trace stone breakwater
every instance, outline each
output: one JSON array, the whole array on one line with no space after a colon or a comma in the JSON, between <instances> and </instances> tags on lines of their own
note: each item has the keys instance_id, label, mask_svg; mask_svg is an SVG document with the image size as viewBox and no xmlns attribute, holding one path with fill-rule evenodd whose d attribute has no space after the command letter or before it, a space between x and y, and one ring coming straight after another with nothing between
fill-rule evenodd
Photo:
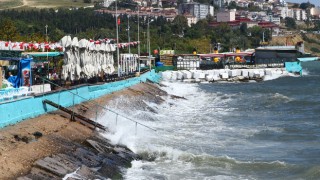
<instances>
[{"instance_id":1,"label":"stone breakwater","mask_svg":"<svg viewBox=\"0 0 320 180\"><path fill-rule=\"evenodd\" d=\"M259 69L227 69L205 70L191 70L171 71L159 72L163 80L170 81L197 82L195 83L202 82L208 82L231 81L245 81L254 80L258 81L273 77L284 76L290 74L283 68L263 68Z\"/></svg>"},{"instance_id":2,"label":"stone breakwater","mask_svg":"<svg viewBox=\"0 0 320 180\"><path fill-rule=\"evenodd\" d=\"M63 178L67 180L82 179L105 179L109 178L114 179L122 179L121 168L127 168L131 166L131 161L140 159L140 157L124 146L113 145L106 139L97 135L94 139L87 139L84 144L80 144L72 142L60 142L68 148L64 153L55 154L38 160L33 163L30 173L24 176L17 178L19 180L42 179L61 179Z\"/></svg>"}]
</instances>

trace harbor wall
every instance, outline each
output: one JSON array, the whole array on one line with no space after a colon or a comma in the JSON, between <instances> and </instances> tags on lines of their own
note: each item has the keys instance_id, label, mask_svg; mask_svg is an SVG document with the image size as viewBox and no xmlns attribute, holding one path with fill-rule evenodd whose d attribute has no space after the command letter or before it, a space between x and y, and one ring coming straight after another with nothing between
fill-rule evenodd
<instances>
[{"instance_id":1,"label":"harbor wall","mask_svg":"<svg viewBox=\"0 0 320 180\"><path fill-rule=\"evenodd\" d=\"M42 101L45 99L52 101L65 107L69 107L73 105L79 104L85 101L95 99L100 97L111 93L134 85L149 80L153 82L159 82L160 76L153 70L150 72L145 73L140 76L120 81L107 83L100 85L89 86L89 85L76 88L69 91L65 90L53 93L50 93L39 96L26 97L7 102L2 102L0 105L0 129L6 126L15 124L25 119L33 118L51 111L58 110L51 106L43 104ZM80 96L73 95L72 93L79 95Z\"/></svg>"},{"instance_id":2,"label":"harbor wall","mask_svg":"<svg viewBox=\"0 0 320 180\"><path fill-rule=\"evenodd\" d=\"M284 68L264 68L260 69L226 69L204 70L193 70L187 71L189 70L175 71L166 71L158 73L162 76L162 80L173 81L194 82L196 83L205 81L209 82L220 81L240 81L255 80L259 80L263 79L267 77L278 76L288 75L288 71Z\"/></svg>"}]
</instances>

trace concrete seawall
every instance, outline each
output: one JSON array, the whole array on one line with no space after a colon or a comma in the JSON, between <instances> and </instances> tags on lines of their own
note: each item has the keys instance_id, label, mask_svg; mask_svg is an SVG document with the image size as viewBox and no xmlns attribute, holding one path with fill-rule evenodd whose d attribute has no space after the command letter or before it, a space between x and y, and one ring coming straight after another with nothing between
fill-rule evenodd
<instances>
[{"instance_id":1,"label":"concrete seawall","mask_svg":"<svg viewBox=\"0 0 320 180\"><path fill-rule=\"evenodd\" d=\"M193 82L197 83L199 82L203 82L207 81L207 82L230 81L237 81L256 80L260 80L266 77L277 76L288 75L288 73L285 68L263 68L261 69L228 69L206 70L193 70L187 71L189 70L173 71L167 71L159 73L162 77L163 80L174 81Z\"/></svg>"},{"instance_id":2,"label":"concrete seawall","mask_svg":"<svg viewBox=\"0 0 320 180\"><path fill-rule=\"evenodd\" d=\"M41 102L45 99L52 101L65 107L69 107L78 104L87 100L91 100L113 92L118 91L142 82L146 82L147 79L153 82L159 82L160 76L153 70L140 76L120 81L108 83L100 85L96 85L90 86L88 85L72 89L71 92L80 95L78 96L72 95L71 93L65 90L41 96L34 96L26 97L12 101L6 102L2 102L0 105L0 128L10 125L16 124L16 123L29 118L33 118L51 111L58 110L55 108L50 106L46 106ZM80 96L84 98L80 98Z\"/></svg>"}]
</instances>

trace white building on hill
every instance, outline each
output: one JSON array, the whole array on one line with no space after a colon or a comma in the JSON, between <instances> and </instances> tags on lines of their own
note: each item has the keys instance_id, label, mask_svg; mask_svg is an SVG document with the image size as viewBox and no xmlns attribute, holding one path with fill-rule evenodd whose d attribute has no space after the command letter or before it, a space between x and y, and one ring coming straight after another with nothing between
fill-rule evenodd
<instances>
[{"instance_id":1,"label":"white building on hill","mask_svg":"<svg viewBox=\"0 0 320 180\"><path fill-rule=\"evenodd\" d=\"M217 22L223 22L234 21L235 19L236 10L231 10L227 11L221 11L217 13Z\"/></svg>"},{"instance_id":2,"label":"white building on hill","mask_svg":"<svg viewBox=\"0 0 320 180\"><path fill-rule=\"evenodd\" d=\"M214 14L214 10L213 6L208 5L204 4L202 4L194 2L190 2L188 3L184 3L180 4L178 10L179 14L183 15L184 14L189 14L195 16L198 20L203 19L204 19L209 15L213 16Z\"/></svg>"}]
</instances>

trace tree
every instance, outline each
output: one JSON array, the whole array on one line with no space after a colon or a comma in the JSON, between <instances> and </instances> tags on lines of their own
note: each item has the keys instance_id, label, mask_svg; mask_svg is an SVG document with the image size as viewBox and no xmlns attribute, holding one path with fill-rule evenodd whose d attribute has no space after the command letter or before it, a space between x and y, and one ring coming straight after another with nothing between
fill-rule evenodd
<instances>
[{"instance_id":1,"label":"tree","mask_svg":"<svg viewBox=\"0 0 320 180\"><path fill-rule=\"evenodd\" d=\"M299 4L295 3L292 7L293 8L299 8Z\"/></svg>"},{"instance_id":2,"label":"tree","mask_svg":"<svg viewBox=\"0 0 320 180\"><path fill-rule=\"evenodd\" d=\"M257 5L256 7L253 2L250 2L248 5L248 10L252 12L253 11L260 11L260 9Z\"/></svg>"},{"instance_id":3,"label":"tree","mask_svg":"<svg viewBox=\"0 0 320 180\"><path fill-rule=\"evenodd\" d=\"M315 21L314 24L314 30L319 31L320 31L320 21L318 20L319 21Z\"/></svg>"},{"instance_id":4,"label":"tree","mask_svg":"<svg viewBox=\"0 0 320 180\"><path fill-rule=\"evenodd\" d=\"M235 1L231 1L228 5L228 9L236 9L237 7L237 3Z\"/></svg>"},{"instance_id":5,"label":"tree","mask_svg":"<svg viewBox=\"0 0 320 180\"><path fill-rule=\"evenodd\" d=\"M16 37L17 39L18 33L17 29L14 23L11 19L5 19L0 22L0 38L7 41L14 41Z\"/></svg>"},{"instance_id":6,"label":"tree","mask_svg":"<svg viewBox=\"0 0 320 180\"><path fill-rule=\"evenodd\" d=\"M294 29L296 28L296 23L294 18L286 17L285 20L285 26L289 28Z\"/></svg>"},{"instance_id":7,"label":"tree","mask_svg":"<svg viewBox=\"0 0 320 180\"><path fill-rule=\"evenodd\" d=\"M84 3L91 3L93 1L89 0L83 0Z\"/></svg>"},{"instance_id":8,"label":"tree","mask_svg":"<svg viewBox=\"0 0 320 180\"><path fill-rule=\"evenodd\" d=\"M247 23L242 23L240 26L240 32L241 34L246 36L248 32L247 33L248 28L247 27Z\"/></svg>"},{"instance_id":9,"label":"tree","mask_svg":"<svg viewBox=\"0 0 320 180\"><path fill-rule=\"evenodd\" d=\"M188 23L186 17L182 16L183 15L180 15L176 16L174 20L172 22L172 32L178 35L182 35L184 34L184 30L188 28Z\"/></svg>"},{"instance_id":10,"label":"tree","mask_svg":"<svg viewBox=\"0 0 320 180\"><path fill-rule=\"evenodd\" d=\"M252 46L253 46L255 47L260 46L260 42L262 41L263 31L263 29L259 26L254 26L250 28L249 27L248 31L251 35L250 39Z\"/></svg>"},{"instance_id":11,"label":"tree","mask_svg":"<svg viewBox=\"0 0 320 180\"><path fill-rule=\"evenodd\" d=\"M307 3L302 3L300 4L300 8L305 10L309 8L315 7L315 5L310 3L311 2L305 2Z\"/></svg>"}]
</instances>

